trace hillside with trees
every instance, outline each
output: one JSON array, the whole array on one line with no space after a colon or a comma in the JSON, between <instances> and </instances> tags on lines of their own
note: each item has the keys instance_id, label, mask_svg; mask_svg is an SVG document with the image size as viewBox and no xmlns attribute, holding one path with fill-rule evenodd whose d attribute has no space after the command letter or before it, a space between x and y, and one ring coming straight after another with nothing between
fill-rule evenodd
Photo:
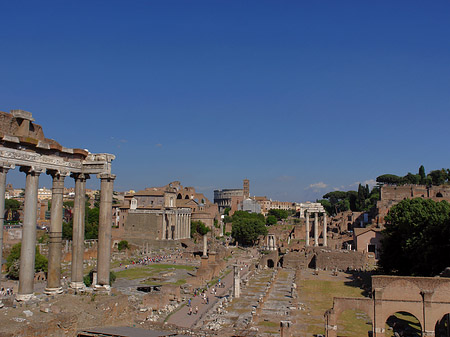
<instances>
[{"instance_id":1,"label":"hillside with trees","mask_svg":"<svg viewBox=\"0 0 450 337\"><path fill-rule=\"evenodd\" d=\"M323 199L316 201L321 203L329 215L335 215L341 212L347 211L349 210L357 212L370 212L374 210L376 206L376 202L380 199L380 192L378 187L375 187L370 191L368 184L364 186L359 184L357 191L335 191L324 194Z\"/></svg>"},{"instance_id":2,"label":"hillside with trees","mask_svg":"<svg viewBox=\"0 0 450 337\"><path fill-rule=\"evenodd\" d=\"M425 172L425 169L423 165L419 169L418 173L414 174L409 172L404 176L399 176L392 174L384 174L377 177L376 180L379 184L403 185L407 184L424 185L430 186L435 185L439 185L448 184L450 181L450 169L443 169L430 171L427 175Z\"/></svg>"}]
</instances>

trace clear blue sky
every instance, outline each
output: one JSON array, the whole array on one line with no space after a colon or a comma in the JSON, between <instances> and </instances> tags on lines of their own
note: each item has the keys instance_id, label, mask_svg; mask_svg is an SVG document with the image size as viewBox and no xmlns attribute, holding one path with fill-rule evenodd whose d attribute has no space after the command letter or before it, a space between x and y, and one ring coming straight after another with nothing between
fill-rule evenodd
<instances>
[{"instance_id":1,"label":"clear blue sky","mask_svg":"<svg viewBox=\"0 0 450 337\"><path fill-rule=\"evenodd\" d=\"M250 179L251 194L286 201L310 201L335 188L352 189L355 183L369 181L384 173L404 175L409 171L416 172L421 164L428 170L450 167L448 137L450 121L450 1L230 1L59 1L0 1L0 110L22 109L32 112L37 123L43 126L46 137L55 139L67 147L87 148L92 152L108 152L116 155L113 170L117 175L115 190L141 189L179 180L186 186L194 186L211 198L213 189L241 187L243 178ZM24 185L24 175L13 171L7 179L18 187ZM40 184L50 187L50 179L43 177ZM98 187L97 179L92 179L88 187Z\"/></svg>"}]
</instances>

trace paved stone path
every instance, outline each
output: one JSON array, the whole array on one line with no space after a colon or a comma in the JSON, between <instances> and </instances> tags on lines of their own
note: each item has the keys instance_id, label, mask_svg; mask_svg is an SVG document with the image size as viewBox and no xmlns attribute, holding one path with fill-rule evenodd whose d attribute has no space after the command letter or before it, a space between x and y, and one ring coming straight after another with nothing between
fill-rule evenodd
<instances>
[{"instance_id":1,"label":"paved stone path","mask_svg":"<svg viewBox=\"0 0 450 337\"><path fill-rule=\"evenodd\" d=\"M184 328L191 328L200 323L205 318L207 314L221 298L229 295L233 284L233 276L232 263L230 263L227 268L230 272L221 281L225 283L225 288L216 288L216 295L211 294L211 286L207 292L207 296L209 297L209 304L203 304L201 296L190 297L191 299L191 304L193 312L196 306L198 307L198 313L189 315L189 308L186 301L184 306L169 317L167 322ZM234 255L233 261L235 264L238 260L241 266L242 264L241 279L245 278L248 272L248 267L245 267L245 264L249 266L253 258L252 252L246 252L247 256L242 256L243 253Z\"/></svg>"}]
</instances>

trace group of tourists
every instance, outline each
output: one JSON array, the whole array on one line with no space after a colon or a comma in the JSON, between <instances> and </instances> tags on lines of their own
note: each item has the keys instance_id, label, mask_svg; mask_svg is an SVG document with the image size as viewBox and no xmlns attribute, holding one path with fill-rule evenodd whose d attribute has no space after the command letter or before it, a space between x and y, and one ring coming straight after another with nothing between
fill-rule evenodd
<instances>
[{"instance_id":1,"label":"group of tourists","mask_svg":"<svg viewBox=\"0 0 450 337\"><path fill-rule=\"evenodd\" d=\"M13 289L11 288L6 288L6 290L3 286L0 291L0 296L9 296L13 295Z\"/></svg>"}]
</instances>

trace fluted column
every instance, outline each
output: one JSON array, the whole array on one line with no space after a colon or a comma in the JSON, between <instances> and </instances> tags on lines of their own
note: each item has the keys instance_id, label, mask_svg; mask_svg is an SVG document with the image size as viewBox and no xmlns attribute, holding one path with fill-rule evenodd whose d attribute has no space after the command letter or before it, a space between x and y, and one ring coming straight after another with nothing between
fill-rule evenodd
<instances>
[{"instance_id":1,"label":"fluted column","mask_svg":"<svg viewBox=\"0 0 450 337\"><path fill-rule=\"evenodd\" d=\"M72 255L71 276L71 280L70 287L76 289L81 289L85 287L83 281L83 271L84 249L85 214L85 207L86 199L85 201L86 189L86 180L89 179L89 175L83 174L73 174L72 176L75 180L75 197L74 204L73 227Z\"/></svg>"},{"instance_id":2,"label":"fluted column","mask_svg":"<svg viewBox=\"0 0 450 337\"><path fill-rule=\"evenodd\" d=\"M306 211L306 246L310 246L310 222L309 213L310 212Z\"/></svg>"},{"instance_id":3,"label":"fluted column","mask_svg":"<svg viewBox=\"0 0 450 337\"><path fill-rule=\"evenodd\" d=\"M318 213L316 212L313 214L315 215L314 220L314 246L318 246L318 236L319 238L318 231Z\"/></svg>"},{"instance_id":4,"label":"fluted column","mask_svg":"<svg viewBox=\"0 0 450 337\"><path fill-rule=\"evenodd\" d=\"M6 180L6 176L8 171L10 167L2 166L0 166L0 273L2 265L1 263L2 259L3 239L4 220L5 208L5 200ZM1 282L1 276L0 278L0 284ZM1 305L1 300L0 303Z\"/></svg>"},{"instance_id":5,"label":"fluted column","mask_svg":"<svg viewBox=\"0 0 450 337\"><path fill-rule=\"evenodd\" d=\"M110 271L111 249L112 223L112 208L113 186L115 178L115 175L109 174L98 175L101 180L100 203L98 246L97 269L98 273L97 284L104 287L109 287L110 281Z\"/></svg>"},{"instance_id":6,"label":"fluted column","mask_svg":"<svg viewBox=\"0 0 450 337\"><path fill-rule=\"evenodd\" d=\"M323 246L327 246L327 215L325 211L323 214Z\"/></svg>"},{"instance_id":7,"label":"fluted column","mask_svg":"<svg viewBox=\"0 0 450 337\"><path fill-rule=\"evenodd\" d=\"M44 292L47 294L57 294L62 293L62 289L60 280L61 278L61 251L62 237L63 197L65 174L61 174L61 172L51 171L46 172L51 175L53 179L52 187L51 220L48 245L49 249L48 262L47 286Z\"/></svg>"},{"instance_id":8,"label":"fluted column","mask_svg":"<svg viewBox=\"0 0 450 337\"><path fill-rule=\"evenodd\" d=\"M34 285L35 263L36 241L36 232L37 210L39 176L42 171L31 167L21 167L19 170L26 173L25 199L24 212L24 218L23 222L21 252L19 278L19 286L18 293L16 297L17 301L25 301L30 300L33 296Z\"/></svg>"}]
</instances>

